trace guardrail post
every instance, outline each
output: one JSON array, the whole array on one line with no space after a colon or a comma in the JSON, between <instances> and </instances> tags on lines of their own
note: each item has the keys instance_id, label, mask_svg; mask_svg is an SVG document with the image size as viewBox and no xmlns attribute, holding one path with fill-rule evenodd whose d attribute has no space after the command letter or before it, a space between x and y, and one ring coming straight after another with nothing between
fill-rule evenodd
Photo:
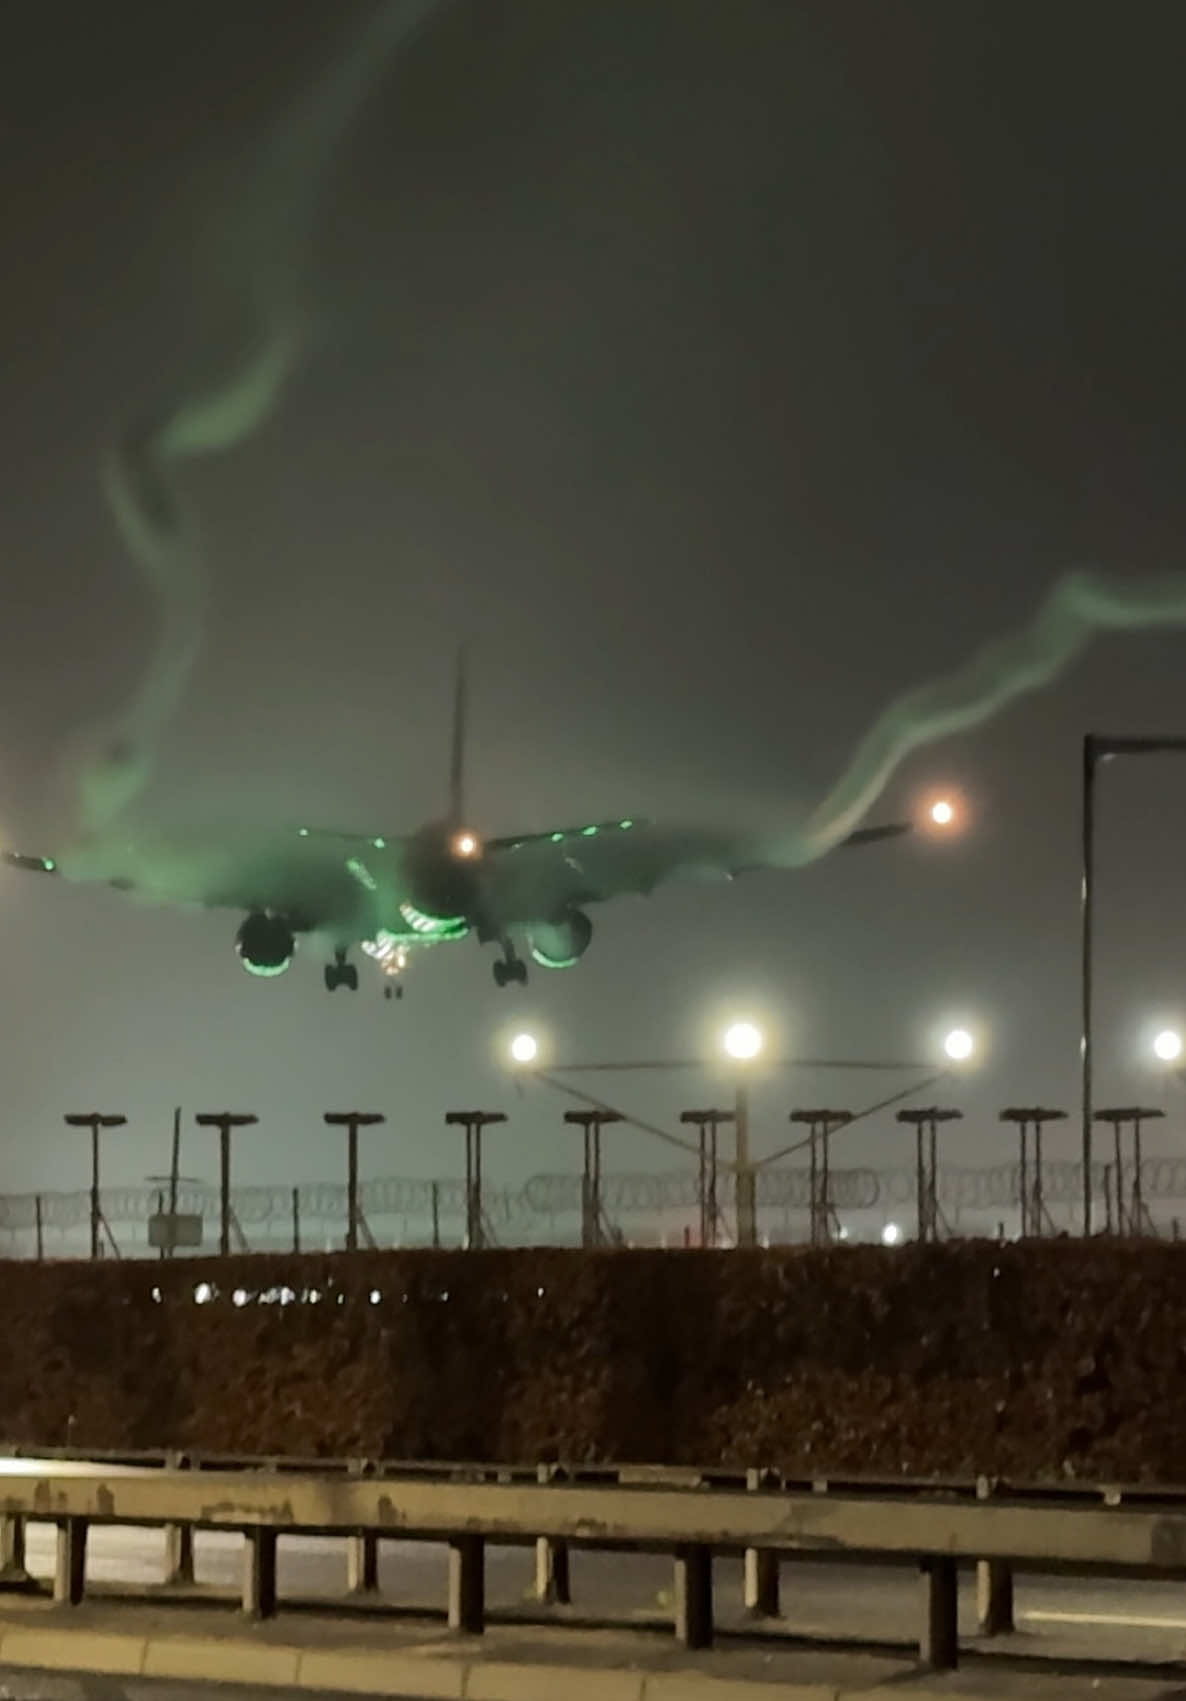
<instances>
[{"instance_id":1,"label":"guardrail post","mask_svg":"<svg viewBox=\"0 0 1186 1701\"><path fill-rule=\"evenodd\" d=\"M994 1559L978 1561L976 1570L978 1626L981 1634L987 1637L1010 1633L1014 1630L1014 1605L1013 1566L1009 1560ZM983 1476L977 1479L977 1499L990 1499L994 1491L993 1480Z\"/></svg>"},{"instance_id":2,"label":"guardrail post","mask_svg":"<svg viewBox=\"0 0 1186 1701\"><path fill-rule=\"evenodd\" d=\"M9 1514L0 1518L0 1581L8 1583L26 1581L28 1576L26 1565L26 1523L23 1515Z\"/></svg>"},{"instance_id":3,"label":"guardrail post","mask_svg":"<svg viewBox=\"0 0 1186 1701\"><path fill-rule=\"evenodd\" d=\"M780 1612L780 1564L777 1550L750 1549L744 1551L744 1605L747 1613L755 1617L778 1617ZM772 1485L772 1473L760 1469L748 1469L746 1473L746 1490L755 1491Z\"/></svg>"},{"instance_id":4,"label":"guardrail post","mask_svg":"<svg viewBox=\"0 0 1186 1701\"><path fill-rule=\"evenodd\" d=\"M347 1589L350 1594L375 1593L378 1588L378 1536L370 1532L357 1532L347 1537Z\"/></svg>"},{"instance_id":5,"label":"guardrail post","mask_svg":"<svg viewBox=\"0 0 1186 1701\"><path fill-rule=\"evenodd\" d=\"M276 1575L277 1530L261 1526L252 1526L245 1531L242 1588L242 1609L245 1615L255 1619L266 1619L275 1615L277 1602Z\"/></svg>"},{"instance_id":6,"label":"guardrail post","mask_svg":"<svg viewBox=\"0 0 1186 1701\"><path fill-rule=\"evenodd\" d=\"M165 1525L165 1583L170 1586L191 1585L194 1581L193 1529L189 1524L170 1523ZM167 1469L178 1470L188 1467L188 1461L183 1454L166 1453L165 1465Z\"/></svg>"},{"instance_id":7,"label":"guardrail post","mask_svg":"<svg viewBox=\"0 0 1186 1701\"><path fill-rule=\"evenodd\" d=\"M923 1664L936 1671L952 1670L958 1665L958 1573L955 1559L947 1555L926 1556L920 1562L923 1602L923 1619L920 1635L920 1658Z\"/></svg>"},{"instance_id":8,"label":"guardrail post","mask_svg":"<svg viewBox=\"0 0 1186 1701\"><path fill-rule=\"evenodd\" d=\"M449 1541L448 1626L452 1632L476 1635L484 1632L484 1537L464 1534Z\"/></svg>"},{"instance_id":9,"label":"guardrail post","mask_svg":"<svg viewBox=\"0 0 1186 1701\"><path fill-rule=\"evenodd\" d=\"M56 1604L79 1605L84 1597L86 1544L88 1524L85 1518L72 1516L60 1519L57 1524L56 1549L53 1598Z\"/></svg>"},{"instance_id":10,"label":"guardrail post","mask_svg":"<svg viewBox=\"0 0 1186 1701\"><path fill-rule=\"evenodd\" d=\"M561 1539L538 1537L535 1546L535 1596L541 1603L571 1605L570 1566L569 1544ZM551 1482L557 1473L554 1466L542 1464L537 1467L537 1480L544 1484Z\"/></svg>"},{"instance_id":11,"label":"guardrail post","mask_svg":"<svg viewBox=\"0 0 1186 1701\"><path fill-rule=\"evenodd\" d=\"M712 1555L710 1548L697 1544L682 1546L676 1550L674 1562L674 1586L675 1632L677 1638L688 1650L711 1647L713 1635Z\"/></svg>"}]
</instances>

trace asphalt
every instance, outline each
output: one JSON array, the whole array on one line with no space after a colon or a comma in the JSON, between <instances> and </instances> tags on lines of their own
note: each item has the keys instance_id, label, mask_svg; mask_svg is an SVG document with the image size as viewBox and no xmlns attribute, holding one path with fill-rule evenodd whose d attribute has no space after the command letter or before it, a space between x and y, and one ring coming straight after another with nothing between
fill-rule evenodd
<instances>
[{"instance_id":1,"label":"asphalt","mask_svg":"<svg viewBox=\"0 0 1186 1701\"><path fill-rule=\"evenodd\" d=\"M958 1673L921 1674L914 1647L919 1609L919 1582L910 1570L787 1562L782 1566L782 1618L758 1628L743 1613L740 1563L721 1560L714 1571L718 1645L705 1653L688 1654L670 1632L670 1564L660 1556L575 1552L572 1556L573 1606L543 1612L532 1598L533 1557L529 1550L493 1548L488 1551L487 1603L492 1623L482 1639L450 1638L443 1622L447 1562L443 1547L397 1542L381 1544L377 1599L346 1602L344 1544L311 1538L281 1538L279 1552L280 1615L267 1625L250 1626L235 1609L241 1546L236 1535L199 1533L196 1544L198 1586L185 1607L169 1604L160 1592L162 1532L96 1528L88 1555L89 1600L79 1609L56 1608L43 1597L0 1596L0 1701L180 1701L209 1692L196 1679L218 1679L223 1700L274 1688L329 1698L342 1691L506 1701L690 1701L701 1694L723 1701L779 1694L813 1701L880 1692L899 1701L915 1695L1036 1701L1082 1694L1103 1701L1186 1701L1186 1586L1020 1577L1017 1584L1018 1632L989 1642L977 1639L972 1579L961 1591L961 1632L967 1656ZM53 1569L53 1531L47 1526L28 1527L29 1570L44 1579ZM138 1598L114 1600L107 1592L117 1585L136 1589ZM21 1669L49 1665L54 1675Z\"/></svg>"}]
</instances>

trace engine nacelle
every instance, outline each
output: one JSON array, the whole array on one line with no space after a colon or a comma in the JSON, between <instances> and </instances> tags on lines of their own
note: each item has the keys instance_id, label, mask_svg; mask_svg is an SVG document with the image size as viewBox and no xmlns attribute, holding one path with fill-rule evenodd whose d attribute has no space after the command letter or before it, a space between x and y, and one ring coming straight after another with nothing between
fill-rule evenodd
<instances>
[{"instance_id":1,"label":"engine nacelle","mask_svg":"<svg viewBox=\"0 0 1186 1701\"><path fill-rule=\"evenodd\" d=\"M572 910L560 922L533 927L528 936L530 952L536 963L545 968L558 969L571 967L582 957L592 938L593 926L587 915L580 911Z\"/></svg>"},{"instance_id":2,"label":"engine nacelle","mask_svg":"<svg viewBox=\"0 0 1186 1701\"><path fill-rule=\"evenodd\" d=\"M289 967L296 949L296 939L289 924L282 917L262 912L253 912L244 920L236 936L236 951L245 969L254 975L272 978L282 973Z\"/></svg>"}]
</instances>

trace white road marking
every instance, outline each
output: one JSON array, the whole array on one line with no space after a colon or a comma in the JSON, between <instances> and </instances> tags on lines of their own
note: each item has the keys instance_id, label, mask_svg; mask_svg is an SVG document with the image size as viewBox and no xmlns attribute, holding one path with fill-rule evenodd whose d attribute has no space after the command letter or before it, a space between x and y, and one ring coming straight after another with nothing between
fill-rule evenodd
<instances>
[{"instance_id":1,"label":"white road marking","mask_svg":"<svg viewBox=\"0 0 1186 1701\"><path fill-rule=\"evenodd\" d=\"M1186 1631L1186 1618L1145 1616L1125 1614L1052 1610L1028 1610L1017 1614L1021 1619L1037 1622L1075 1624L1091 1624L1129 1628L1179 1630Z\"/></svg>"}]
</instances>

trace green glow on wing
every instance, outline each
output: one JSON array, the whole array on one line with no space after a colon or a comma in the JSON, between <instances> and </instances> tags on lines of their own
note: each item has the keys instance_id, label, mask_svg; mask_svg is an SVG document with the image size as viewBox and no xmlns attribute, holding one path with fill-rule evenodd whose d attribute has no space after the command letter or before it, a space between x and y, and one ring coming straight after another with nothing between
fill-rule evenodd
<instances>
[{"instance_id":1,"label":"green glow on wing","mask_svg":"<svg viewBox=\"0 0 1186 1701\"><path fill-rule=\"evenodd\" d=\"M351 857L346 860L346 868L357 881L367 889L371 891L377 890L377 883L364 864L357 858Z\"/></svg>"},{"instance_id":2,"label":"green glow on wing","mask_svg":"<svg viewBox=\"0 0 1186 1701\"><path fill-rule=\"evenodd\" d=\"M562 843L565 836L562 832L557 831L551 834L551 842L556 843Z\"/></svg>"},{"instance_id":3,"label":"green glow on wing","mask_svg":"<svg viewBox=\"0 0 1186 1701\"><path fill-rule=\"evenodd\" d=\"M56 863L54 859L49 857L44 857L42 860L43 869L48 872L53 872L56 868Z\"/></svg>"},{"instance_id":4,"label":"green glow on wing","mask_svg":"<svg viewBox=\"0 0 1186 1701\"><path fill-rule=\"evenodd\" d=\"M386 848L386 840L382 837L374 837L371 842L373 847L381 850Z\"/></svg>"},{"instance_id":5,"label":"green glow on wing","mask_svg":"<svg viewBox=\"0 0 1186 1701\"><path fill-rule=\"evenodd\" d=\"M402 917L419 937L434 940L450 940L464 938L469 933L469 924L465 917L436 917L420 910L406 900L399 906Z\"/></svg>"},{"instance_id":6,"label":"green glow on wing","mask_svg":"<svg viewBox=\"0 0 1186 1701\"><path fill-rule=\"evenodd\" d=\"M585 827L582 831L582 836L595 836L599 830L596 825L592 825Z\"/></svg>"},{"instance_id":7,"label":"green glow on wing","mask_svg":"<svg viewBox=\"0 0 1186 1701\"><path fill-rule=\"evenodd\" d=\"M635 825L632 819L621 820L619 824L619 828L624 831L630 829Z\"/></svg>"},{"instance_id":8,"label":"green glow on wing","mask_svg":"<svg viewBox=\"0 0 1186 1701\"><path fill-rule=\"evenodd\" d=\"M267 966L255 963L242 955L240 959L244 968L252 975L262 978L273 978L286 972L289 966L289 960L277 965Z\"/></svg>"},{"instance_id":9,"label":"green glow on wing","mask_svg":"<svg viewBox=\"0 0 1186 1701\"><path fill-rule=\"evenodd\" d=\"M552 958L533 945L530 948L530 954L537 964L548 969L559 970L570 968L576 965L579 959L576 955L564 958Z\"/></svg>"}]
</instances>

